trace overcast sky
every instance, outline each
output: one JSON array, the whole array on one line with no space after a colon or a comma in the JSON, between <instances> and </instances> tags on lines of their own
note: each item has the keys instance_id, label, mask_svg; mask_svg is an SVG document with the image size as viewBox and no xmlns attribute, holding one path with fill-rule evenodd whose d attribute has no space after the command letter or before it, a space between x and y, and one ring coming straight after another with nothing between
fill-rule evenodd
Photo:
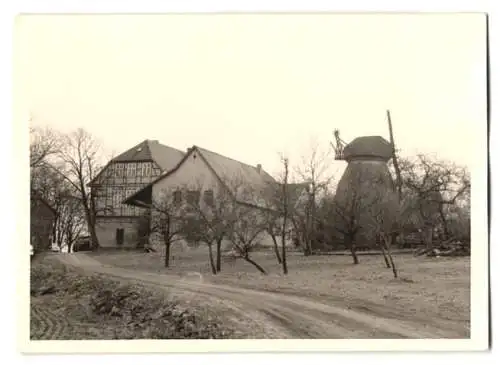
<instances>
[{"instance_id":1,"label":"overcast sky","mask_svg":"<svg viewBox=\"0 0 500 365\"><path fill-rule=\"evenodd\" d=\"M307 150L311 140L315 140L327 149L334 128L340 128L341 137L348 142L361 135L380 135L389 139L385 110L391 110L397 147L405 154L430 153L472 167L475 153L486 123L486 59L485 20L483 15L333 15L163 15L25 16L17 18L15 60L15 108L17 120L27 120L30 112L36 124L47 124L63 131L83 127L101 140L108 152L120 153L145 139L156 139L164 144L184 150L194 144L253 165L260 163L272 174L279 168L278 152L287 152L294 163Z\"/></svg>"}]
</instances>

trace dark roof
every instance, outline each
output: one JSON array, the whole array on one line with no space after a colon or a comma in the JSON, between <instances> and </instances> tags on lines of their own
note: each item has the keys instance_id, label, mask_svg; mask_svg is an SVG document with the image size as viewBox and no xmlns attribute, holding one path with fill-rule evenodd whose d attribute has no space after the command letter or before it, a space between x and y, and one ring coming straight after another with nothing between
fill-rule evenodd
<instances>
[{"instance_id":1,"label":"dark roof","mask_svg":"<svg viewBox=\"0 0 500 365\"><path fill-rule=\"evenodd\" d=\"M108 166L114 162L152 161L154 161L160 168L163 172L168 171L175 167L185 154L181 151L165 145L160 144L157 140L145 140L117 156L107 163L104 167L88 185L92 186L96 180L97 182L100 175L105 171Z\"/></svg>"},{"instance_id":2,"label":"dark roof","mask_svg":"<svg viewBox=\"0 0 500 365\"><path fill-rule=\"evenodd\" d=\"M182 151L173 148L159 143L157 140L146 140L119 155L111 161L116 162L149 161L150 160L156 162L163 171L167 171L175 167L177 163L181 160L184 155Z\"/></svg>"},{"instance_id":3,"label":"dark roof","mask_svg":"<svg viewBox=\"0 0 500 365\"><path fill-rule=\"evenodd\" d=\"M124 201L125 204L132 202L133 199L145 194L142 192L173 173L180 167L189 156L196 152L205 162L220 181L229 188L225 182L229 179L235 178L240 179L247 185L258 191L263 193L268 191L269 184L277 182L271 176L260 167L249 165L219 154L193 145L188 151L189 151L177 164L174 168L168 171ZM251 204L256 202L247 202Z\"/></svg>"},{"instance_id":4,"label":"dark roof","mask_svg":"<svg viewBox=\"0 0 500 365\"><path fill-rule=\"evenodd\" d=\"M57 213L57 212L54 207L43 198L40 193L39 194L36 190L32 189L31 191L30 200L32 201L37 200L43 204L50 209L53 214L56 215Z\"/></svg>"},{"instance_id":5,"label":"dark roof","mask_svg":"<svg viewBox=\"0 0 500 365\"><path fill-rule=\"evenodd\" d=\"M363 136L355 139L350 143L344 147L343 151L344 159L348 161L354 158L374 158L378 159L389 160L392 156L392 147L390 143L381 136Z\"/></svg>"}]
</instances>

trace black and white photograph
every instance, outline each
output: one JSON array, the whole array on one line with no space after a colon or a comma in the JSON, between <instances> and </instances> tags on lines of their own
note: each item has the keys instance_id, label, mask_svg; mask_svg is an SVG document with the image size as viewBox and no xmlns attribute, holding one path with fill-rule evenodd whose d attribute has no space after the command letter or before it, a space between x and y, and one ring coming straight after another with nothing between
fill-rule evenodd
<instances>
[{"instance_id":1,"label":"black and white photograph","mask_svg":"<svg viewBox=\"0 0 500 365\"><path fill-rule=\"evenodd\" d=\"M54 344L64 340L58 348L67 353L75 341L85 350L103 340L113 340L125 353L132 340L200 340L198 350L232 340L384 340L377 349L389 348L400 340L457 340L449 349L488 348L487 272L488 232L487 207L487 87L487 15L476 13L289 13L219 13L213 14L27 14L16 17L14 33L14 107L18 138L29 150L29 172L20 186L30 194L29 231L20 242L24 274L26 349L56 352ZM269 342L269 349L301 349L301 342ZM241 341L233 350L258 349L259 345ZM413 349L426 348L424 343L403 342ZM316 348L335 348L334 342ZM356 342L343 341L343 349Z\"/></svg>"}]
</instances>

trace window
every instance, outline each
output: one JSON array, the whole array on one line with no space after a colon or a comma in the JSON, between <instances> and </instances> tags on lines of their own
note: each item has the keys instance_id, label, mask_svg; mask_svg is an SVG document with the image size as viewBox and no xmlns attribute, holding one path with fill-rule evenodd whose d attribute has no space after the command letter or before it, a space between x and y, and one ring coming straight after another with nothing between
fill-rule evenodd
<instances>
[{"instance_id":1,"label":"window","mask_svg":"<svg viewBox=\"0 0 500 365\"><path fill-rule=\"evenodd\" d=\"M186 197L186 201L188 205L193 206L198 205L200 200L200 191L190 190L189 192L188 190Z\"/></svg>"},{"instance_id":2,"label":"window","mask_svg":"<svg viewBox=\"0 0 500 365\"><path fill-rule=\"evenodd\" d=\"M142 176L142 163L138 162L137 164L136 162L136 176Z\"/></svg>"},{"instance_id":3,"label":"window","mask_svg":"<svg viewBox=\"0 0 500 365\"><path fill-rule=\"evenodd\" d=\"M182 201L182 192L179 190L178 190L173 193L173 201L174 205L180 205Z\"/></svg>"},{"instance_id":4,"label":"window","mask_svg":"<svg viewBox=\"0 0 500 365\"><path fill-rule=\"evenodd\" d=\"M142 169L143 167L143 176L149 177L151 174L151 164L146 162L145 164L144 162Z\"/></svg>"},{"instance_id":5,"label":"window","mask_svg":"<svg viewBox=\"0 0 500 365\"><path fill-rule=\"evenodd\" d=\"M127 167L127 176L132 177L134 177L136 174L136 163L129 163Z\"/></svg>"},{"instance_id":6,"label":"window","mask_svg":"<svg viewBox=\"0 0 500 365\"><path fill-rule=\"evenodd\" d=\"M121 163L117 163L115 169L115 176L120 177L124 176L123 175L124 169L124 165Z\"/></svg>"},{"instance_id":7,"label":"window","mask_svg":"<svg viewBox=\"0 0 500 365\"><path fill-rule=\"evenodd\" d=\"M96 202L97 209L101 211L102 210L105 208L105 202L106 204L105 198L98 198L97 197Z\"/></svg>"},{"instance_id":8,"label":"window","mask_svg":"<svg viewBox=\"0 0 500 365\"><path fill-rule=\"evenodd\" d=\"M112 164L108 166L106 170L107 170L106 172L106 176L109 177L113 176L114 172L114 164L113 166Z\"/></svg>"},{"instance_id":9,"label":"window","mask_svg":"<svg viewBox=\"0 0 500 365\"><path fill-rule=\"evenodd\" d=\"M116 207L120 207L121 205L122 200L124 199L123 196L123 190L120 188L116 188L116 189L113 193L113 206Z\"/></svg>"},{"instance_id":10,"label":"window","mask_svg":"<svg viewBox=\"0 0 500 365\"><path fill-rule=\"evenodd\" d=\"M208 190L204 191L204 203L208 206L213 207L214 205L214 195L213 190Z\"/></svg>"}]
</instances>

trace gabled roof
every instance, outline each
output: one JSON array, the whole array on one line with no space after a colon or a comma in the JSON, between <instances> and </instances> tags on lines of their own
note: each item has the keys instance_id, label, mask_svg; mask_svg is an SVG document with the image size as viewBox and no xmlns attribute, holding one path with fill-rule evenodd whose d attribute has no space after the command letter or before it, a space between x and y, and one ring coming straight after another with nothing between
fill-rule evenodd
<instances>
[{"instance_id":1,"label":"gabled roof","mask_svg":"<svg viewBox=\"0 0 500 365\"><path fill-rule=\"evenodd\" d=\"M155 162L163 172L168 171L175 167L185 154L181 151L171 147L161 144L156 140L145 140L109 161L103 169L99 173L88 185L92 185L109 165L115 162L151 161Z\"/></svg>"},{"instance_id":2,"label":"gabled roof","mask_svg":"<svg viewBox=\"0 0 500 365\"><path fill-rule=\"evenodd\" d=\"M344 147L343 151L344 159L348 161L353 158L376 158L385 160L389 160L392 155L392 147L390 143L381 136L363 136L355 139L350 143Z\"/></svg>"},{"instance_id":3,"label":"gabled roof","mask_svg":"<svg viewBox=\"0 0 500 365\"><path fill-rule=\"evenodd\" d=\"M155 161L163 171L167 171L175 167L176 165L185 154L181 151L159 143L157 140L144 140L144 141L135 146L116 157L111 161L116 162L149 161Z\"/></svg>"},{"instance_id":4,"label":"gabled roof","mask_svg":"<svg viewBox=\"0 0 500 365\"><path fill-rule=\"evenodd\" d=\"M187 159L190 156L195 153L206 163L208 167L214 174L219 181L227 188L231 190L226 181L234 178L242 181L246 185L254 189L257 194L266 192L270 184L275 184L276 182L272 177L259 166L252 166L197 146L192 146L175 167L159 177L148 185L123 201L125 204L130 203L136 198L142 195L155 184L177 171ZM253 204L254 202L243 202ZM256 198L263 198L261 195Z\"/></svg>"},{"instance_id":5,"label":"gabled roof","mask_svg":"<svg viewBox=\"0 0 500 365\"><path fill-rule=\"evenodd\" d=\"M260 172L259 167L246 164L206 149L195 146L191 149L196 149L218 176L223 179L229 179L236 177L243 179L245 182L254 187L261 186L266 183L274 183L275 181L271 176L260 167Z\"/></svg>"}]
</instances>

